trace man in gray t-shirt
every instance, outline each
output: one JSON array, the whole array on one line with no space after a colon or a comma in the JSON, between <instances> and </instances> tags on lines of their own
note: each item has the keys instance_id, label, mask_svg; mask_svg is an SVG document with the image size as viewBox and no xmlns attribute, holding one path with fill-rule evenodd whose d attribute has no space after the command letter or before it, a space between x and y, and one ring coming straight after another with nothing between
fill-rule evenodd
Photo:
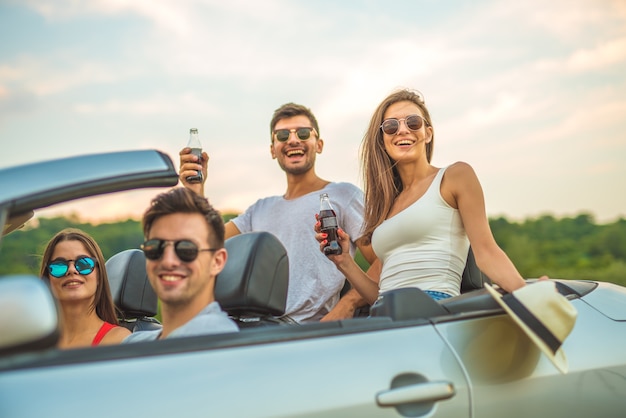
<instances>
[{"instance_id":1,"label":"man in gray t-shirt","mask_svg":"<svg viewBox=\"0 0 626 418\"><path fill-rule=\"evenodd\" d=\"M338 300L345 279L330 260L323 255L315 238L314 226L320 206L319 193L328 193L338 217L339 226L352 237L361 237L361 228L363 221L363 195L360 189L350 183L333 183L318 177L315 171L316 155L322 153L324 142L320 136L318 122L309 108L289 102L276 110L270 123L271 145L270 149L272 158L276 159L287 178L287 189L284 195L260 199L242 214L225 225L226 238L242 233L257 231L267 231L277 236L287 250L289 258L289 285L286 314L297 321L337 320L352 317L356 308L366 303L355 290L351 290ZM179 177L184 186L204 196L204 183L189 184L185 179L202 169L206 182L207 154L203 153L203 160L200 165L189 147L180 152L181 167ZM370 246L362 245L362 238L357 238L351 244L351 252L353 256L357 245L368 262L372 263L375 258Z\"/></svg>"}]
</instances>

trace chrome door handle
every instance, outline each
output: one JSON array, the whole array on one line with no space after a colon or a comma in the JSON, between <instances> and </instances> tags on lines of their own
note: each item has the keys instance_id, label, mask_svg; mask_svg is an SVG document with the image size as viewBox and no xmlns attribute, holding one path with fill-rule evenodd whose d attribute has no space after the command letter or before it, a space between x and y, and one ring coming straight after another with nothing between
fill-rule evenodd
<instances>
[{"instance_id":1,"label":"chrome door handle","mask_svg":"<svg viewBox=\"0 0 626 418\"><path fill-rule=\"evenodd\" d=\"M376 401L379 406L397 406L401 404L413 403L432 402L451 398L456 394L454 386L451 382L441 381L427 382L398 387L378 392L376 395Z\"/></svg>"}]
</instances>

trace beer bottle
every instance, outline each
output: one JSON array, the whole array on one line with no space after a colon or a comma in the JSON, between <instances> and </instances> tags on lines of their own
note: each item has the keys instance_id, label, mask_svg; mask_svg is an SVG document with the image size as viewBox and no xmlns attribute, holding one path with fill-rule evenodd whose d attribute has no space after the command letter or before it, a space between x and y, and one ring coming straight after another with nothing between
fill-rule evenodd
<instances>
[{"instance_id":1,"label":"beer bottle","mask_svg":"<svg viewBox=\"0 0 626 418\"><path fill-rule=\"evenodd\" d=\"M191 128L189 141L187 147L191 148L191 154L198 156L198 164L202 164L202 146L200 142L197 128ZM196 175L186 177L186 180L190 183L202 183L203 179L203 175L201 170L199 170Z\"/></svg>"},{"instance_id":2,"label":"beer bottle","mask_svg":"<svg viewBox=\"0 0 626 418\"><path fill-rule=\"evenodd\" d=\"M327 239L328 243L323 250L325 255L342 254L342 249L338 241L338 223L335 211L333 209L327 193L322 193L320 196L320 207L319 220L321 224L321 232L327 234Z\"/></svg>"}]
</instances>

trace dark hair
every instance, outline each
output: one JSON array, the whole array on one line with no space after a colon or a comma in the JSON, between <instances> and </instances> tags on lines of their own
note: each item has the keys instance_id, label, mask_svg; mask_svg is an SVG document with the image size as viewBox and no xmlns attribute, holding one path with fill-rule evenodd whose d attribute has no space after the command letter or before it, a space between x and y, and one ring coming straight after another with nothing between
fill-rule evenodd
<instances>
[{"instance_id":1,"label":"dark hair","mask_svg":"<svg viewBox=\"0 0 626 418\"><path fill-rule=\"evenodd\" d=\"M305 106L293 103L288 103L281 106L275 110L272 118L270 124L270 133L271 141L273 141L273 133L275 125L282 119L289 118L297 116L302 115L306 116L310 121L318 135L318 139L321 136L320 131L317 120L311 110Z\"/></svg>"},{"instance_id":2,"label":"dark hair","mask_svg":"<svg viewBox=\"0 0 626 418\"><path fill-rule=\"evenodd\" d=\"M224 245L225 229L223 220L220 213L214 209L207 199L186 188L178 187L156 196L152 201L150 206L144 214L142 219L144 236L148 238L149 231L156 220L163 216L178 213L197 213L202 215L205 219L209 228L213 233L208 235L209 245L213 248L222 248Z\"/></svg>"},{"instance_id":3,"label":"dark hair","mask_svg":"<svg viewBox=\"0 0 626 418\"><path fill-rule=\"evenodd\" d=\"M94 239L88 234L80 229L72 228L66 228L56 234L48 243L44 251L40 271L40 275L43 279L50 280L48 268L54 250L59 243L65 241L79 241L84 245L89 253L88 255L96 259L96 265L95 269L98 273L98 284L91 309L95 309L97 316L104 321L117 325L118 321L114 304L112 298L107 274L105 266L105 261L100 248Z\"/></svg>"}]
</instances>

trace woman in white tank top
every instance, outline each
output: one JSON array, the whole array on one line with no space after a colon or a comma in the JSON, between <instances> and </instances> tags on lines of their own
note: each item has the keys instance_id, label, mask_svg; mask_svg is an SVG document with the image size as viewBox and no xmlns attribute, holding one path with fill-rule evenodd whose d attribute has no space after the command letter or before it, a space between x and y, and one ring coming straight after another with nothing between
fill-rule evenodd
<instances>
[{"instance_id":1,"label":"woman in white tank top","mask_svg":"<svg viewBox=\"0 0 626 418\"><path fill-rule=\"evenodd\" d=\"M460 283L470 243L478 266L493 282L509 292L524 286L525 282L509 258L496 243L489 226L482 188L473 168L465 162L457 162L444 168L437 168L431 164L434 142L434 131L429 114L421 94L410 90L399 90L388 96L374 112L361 146L362 167L365 189L365 216L364 235L369 241L377 257L367 273L363 272L351 257L340 255L328 256L369 303L373 303L380 292L403 287L418 287L437 299L458 295L460 291ZM339 236L346 255L349 236L340 230ZM317 236L321 249L325 244L325 236L319 232Z\"/></svg>"}]
</instances>

